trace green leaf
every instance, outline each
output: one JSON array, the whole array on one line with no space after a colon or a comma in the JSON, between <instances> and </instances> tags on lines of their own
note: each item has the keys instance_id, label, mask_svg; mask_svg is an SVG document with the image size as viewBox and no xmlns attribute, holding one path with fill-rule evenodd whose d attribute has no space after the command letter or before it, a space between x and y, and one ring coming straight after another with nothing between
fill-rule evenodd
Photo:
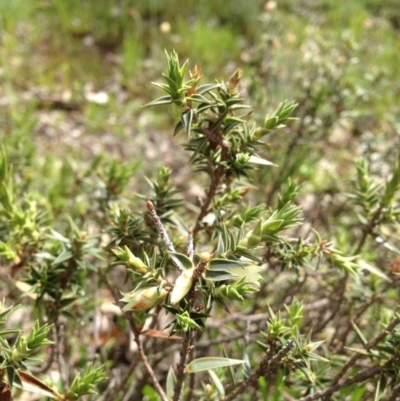
<instances>
[{"instance_id":1,"label":"green leaf","mask_svg":"<svg viewBox=\"0 0 400 401\"><path fill-rule=\"evenodd\" d=\"M389 282L392 282L392 280L383 272L377 268L367 263L366 261L362 260L358 260L357 262L359 266L360 266L362 270L366 270L375 275Z\"/></svg>"},{"instance_id":2,"label":"green leaf","mask_svg":"<svg viewBox=\"0 0 400 401\"><path fill-rule=\"evenodd\" d=\"M225 392L223 384L216 374L213 370L208 370L208 373L216 388L222 399L223 398L225 397Z\"/></svg>"},{"instance_id":3,"label":"green leaf","mask_svg":"<svg viewBox=\"0 0 400 401\"><path fill-rule=\"evenodd\" d=\"M207 98L197 93L192 95L191 96L186 98L186 101L199 102L204 103L208 103L208 102Z\"/></svg>"},{"instance_id":4,"label":"green leaf","mask_svg":"<svg viewBox=\"0 0 400 401\"><path fill-rule=\"evenodd\" d=\"M277 165L265 159L263 159L254 155L251 155L248 161L250 163L262 165L272 165L276 166Z\"/></svg>"},{"instance_id":5,"label":"green leaf","mask_svg":"<svg viewBox=\"0 0 400 401\"><path fill-rule=\"evenodd\" d=\"M248 262L244 262L232 260L224 259L212 259L209 264L209 270L212 271L226 271L232 269L243 268L249 265L249 263Z\"/></svg>"},{"instance_id":6,"label":"green leaf","mask_svg":"<svg viewBox=\"0 0 400 401\"><path fill-rule=\"evenodd\" d=\"M264 223L262 227L262 235L266 236L267 235L271 235L276 233L277 232L278 232L284 221L285 220L272 220Z\"/></svg>"},{"instance_id":7,"label":"green leaf","mask_svg":"<svg viewBox=\"0 0 400 401\"><path fill-rule=\"evenodd\" d=\"M368 344L368 340L364 337L364 335L355 323L355 322L352 321L351 324L352 325L355 332L356 332L357 336L361 342L364 346Z\"/></svg>"},{"instance_id":8,"label":"green leaf","mask_svg":"<svg viewBox=\"0 0 400 401\"><path fill-rule=\"evenodd\" d=\"M189 109L188 111L182 114L181 118L182 124L184 128L187 135L190 136L192 120L193 118L193 109Z\"/></svg>"},{"instance_id":9,"label":"green leaf","mask_svg":"<svg viewBox=\"0 0 400 401\"><path fill-rule=\"evenodd\" d=\"M60 242L68 244L70 243L70 240L67 238L63 236L59 233L57 231L51 230L51 235L49 237L54 239Z\"/></svg>"},{"instance_id":10,"label":"green leaf","mask_svg":"<svg viewBox=\"0 0 400 401\"><path fill-rule=\"evenodd\" d=\"M377 384L375 394L374 401L379 401L381 398L386 388L387 382L385 375L381 371Z\"/></svg>"},{"instance_id":11,"label":"green leaf","mask_svg":"<svg viewBox=\"0 0 400 401\"><path fill-rule=\"evenodd\" d=\"M214 281L218 281L229 280L237 278L237 276L229 272L225 271L211 271L207 270L206 275L206 279L209 280Z\"/></svg>"},{"instance_id":12,"label":"green leaf","mask_svg":"<svg viewBox=\"0 0 400 401\"><path fill-rule=\"evenodd\" d=\"M236 365L245 363L248 361L227 358L213 357L205 357L203 358L199 358L194 360L187 365L185 369L186 373L194 373L214 369Z\"/></svg>"},{"instance_id":13,"label":"green leaf","mask_svg":"<svg viewBox=\"0 0 400 401\"><path fill-rule=\"evenodd\" d=\"M7 371L7 375L8 383L11 389L13 387L14 381L17 376L15 368L11 366L7 366L6 371Z\"/></svg>"},{"instance_id":14,"label":"green leaf","mask_svg":"<svg viewBox=\"0 0 400 401\"><path fill-rule=\"evenodd\" d=\"M235 268L230 270L229 272L233 274L238 278L245 278L245 282L252 283L259 285L258 283L261 279L262 281L262 276L258 273L263 270L264 267L262 266L252 264L248 264L248 265L242 268Z\"/></svg>"},{"instance_id":15,"label":"green leaf","mask_svg":"<svg viewBox=\"0 0 400 401\"><path fill-rule=\"evenodd\" d=\"M73 253L71 251L64 249L62 253L59 255L57 257L52 263L52 265L60 264L61 263L72 258L73 257Z\"/></svg>"},{"instance_id":16,"label":"green leaf","mask_svg":"<svg viewBox=\"0 0 400 401\"><path fill-rule=\"evenodd\" d=\"M69 298L65 298L61 299L60 304L61 308L63 308L69 305L78 299L76 298L78 297L67 297Z\"/></svg>"},{"instance_id":17,"label":"green leaf","mask_svg":"<svg viewBox=\"0 0 400 401\"><path fill-rule=\"evenodd\" d=\"M205 84L200 86L196 89L196 93L199 94L203 94L208 92L212 90L220 87L222 85L218 84Z\"/></svg>"},{"instance_id":18,"label":"green leaf","mask_svg":"<svg viewBox=\"0 0 400 401\"><path fill-rule=\"evenodd\" d=\"M176 136L179 132L179 131L183 129L184 125L183 127L183 124L181 119L176 125L174 131L173 136Z\"/></svg>"},{"instance_id":19,"label":"green leaf","mask_svg":"<svg viewBox=\"0 0 400 401\"><path fill-rule=\"evenodd\" d=\"M194 268L194 266L193 261L192 261L185 255L180 253L170 252L169 253L175 264L181 268L182 270L186 270Z\"/></svg>"},{"instance_id":20,"label":"green leaf","mask_svg":"<svg viewBox=\"0 0 400 401\"><path fill-rule=\"evenodd\" d=\"M168 95L156 99L146 104L145 107L161 105L170 104L172 103L172 97Z\"/></svg>"},{"instance_id":21,"label":"green leaf","mask_svg":"<svg viewBox=\"0 0 400 401\"><path fill-rule=\"evenodd\" d=\"M175 374L173 370L172 366L169 367L166 383L166 390L167 396L171 399L173 398L175 386L177 381L176 378Z\"/></svg>"}]
</instances>

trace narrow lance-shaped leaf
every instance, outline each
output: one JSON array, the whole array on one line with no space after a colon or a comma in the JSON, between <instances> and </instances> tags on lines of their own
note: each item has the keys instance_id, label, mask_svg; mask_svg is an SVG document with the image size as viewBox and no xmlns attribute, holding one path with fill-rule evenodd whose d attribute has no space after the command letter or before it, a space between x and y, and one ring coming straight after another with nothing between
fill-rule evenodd
<instances>
[{"instance_id":1,"label":"narrow lance-shaped leaf","mask_svg":"<svg viewBox=\"0 0 400 401\"><path fill-rule=\"evenodd\" d=\"M172 366L170 366L167 377L166 386L166 391L167 395L171 400L173 397L177 380L174 372L172 368Z\"/></svg>"},{"instance_id":2,"label":"narrow lance-shaped leaf","mask_svg":"<svg viewBox=\"0 0 400 401\"><path fill-rule=\"evenodd\" d=\"M212 259L209 264L209 270L214 271L226 271L231 269L242 268L243 268L249 265L250 263L232 260L226 259L222 259L218 258L216 259Z\"/></svg>"},{"instance_id":3,"label":"narrow lance-shaped leaf","mask_svg":"<svg viewBox=\"0 0 400 401\"><path fill-rule=\"evenodd\" d=\"M182 124L184 128L187 135L190 136L192 120L193 118L193 113L194 113L192 109L189 109L188 111L182 114L181 118Z\"/></svg>"},{"instance_id":4,"label":"narrow lance-shaped leaf","mask_svg":"<svg viewBox=\"0 0 400 401\"><path fill-rule=\"evenodd\" d=\"M237 278L238 276L227 271L207 271L206 274L206 278L207 280L216 281L221 281L233 279Z\"/></svg>"},{"instance_id":5,"label":"narrow lance-shaped leaf","mask_svg":"<svg viewBox=\"0 0 400 401\"><path fill-rule=\"evenodd\" d=\"M208 370L208 373L217 390L221 397L222 398L226 397L225 396L225 392L223 384L216 374L213 370Z\"/></svg>"},{"instance_id":6,"label":"narrow lance-shaped leaf","mask_svg":"<svg viewBox=\"0 0 400 401\"><path fill-rule=\"evenodd\" d=\"M203 358L199 358L194 360L187 365L185 369L187 373L192 373L224 367L232 366L234 365L246 363L246 360L240 360L227 358L213 357L205 357Z\"/></svg>"}]
</instances>

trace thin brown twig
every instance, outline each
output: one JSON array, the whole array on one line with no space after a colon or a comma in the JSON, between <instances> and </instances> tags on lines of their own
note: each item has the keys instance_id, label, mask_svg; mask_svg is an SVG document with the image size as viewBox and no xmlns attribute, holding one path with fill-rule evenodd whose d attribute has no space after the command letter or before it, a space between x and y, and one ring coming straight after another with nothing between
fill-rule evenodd
<instances>
[{"instance_id":1,"label":"thin brown twig","mask_svg":"<svg viewBox=\"0 0 400 401\"><path fill-rule=\"evenodd\" d=\"M221 147L221 160L217 166L210 162L211 178L211 182L206 194L206 196L201 205L201 208L198 216L197 217L195 226L193 230L193 236L195 237L197 233L201 230L201 223L202 219L206 216L210 209L210 206L217 192L218 188L225 173L226 169L223 163L228 159L229 155L228 151L229 149L229 143L227 143L219 132L212 132L209 130L204 129L203 132L208 138L210 142Z\"/></svg>"},{"instance_id":2,"label":"thin brown twig","mask_svg":"<svg viewBox=\"0 0 400 401\"><path fill-rule=\"evenodd\" d=\"M379 335L365 345L364 350L369 350L375 346L400 323L400 318L396 318L391 321L387 327L378 334ZM343 377L348 370L355 364L357 360L363 356L362 354L356 353L343 367L339 373L335 377L332 382L332 385L336 385Z\"/></svg>"},{"instance_id":3,"label":"thin brown twig","mask_svg":"<svg viewBox=\"0 0 400 401\"><path fill-rule=\"evenodd\" d=\"M178 366L178 370L176 374L176 377L177 381L175 387L174 395L173 397L173 401L178 401L180 400L185 374L186 361L188 353L191 349L190 340L188 342L185 338L182 343L182 345L180 353L180 361ZM191 334L189 338L192 338Z\"/></svg>"},{"instance_id":4,"label":"thin brown twig","mask_svg":"<svg viewBox=\"0 0 400 401\"><path fill-rule=\"evenodd\" d=\"M246 380L242 382L240 386L236 389L223 400L227 401L231 401L241 394L249 387L255 384L255 383L259 377L264 376L273 372L278 369L283 359L290 351L294 346L294 342L290 339L285 345L277 354L271 357L270 353L267 354L260 363L259 368L250 375Z\"/></svg>"},{"instance_id":5,"label":"thin brown twig","mask_svg":"<svg viewBox=\"0 0 400 401\"><path fill-rule=\"evenodd\" d=\"M382 202L372 217L368 225L364 227L362 234L362 236L354 253L356 255L360 253L363 247L368 236L369 235L371 234L378 223L379 217L381 213L383 208Z\"/></svg>"},{"instance_id":6,"label":"thin brown twig","mask_svg":"<svg viewBox=\"0 0 400 401\"><path fill-rule=\"evenodd\" d=\"M128 371L124 374L124 376L119 384L117 388L109 390L109 395L108 393L105 399L104 397L104 401L111 401L115 400L117 396L125 387L130 377L136 368L140 359L137 355L129 367Z\"/></svg>"},{"instance_id":7,"label":"thin brown twig","mask_svg":"<svg viewBox=\"0 0 400 401\"><path fill-rule=\"evenodd\" d=\"M194 393L195 385L196 381L196 377L195 373L194 373L190 375L189 388L189 390L186 399L187 401L191 401ZM189 362L191 362L195 357L195 347L192 346L189 353Z\"/></svg>"},{"instance_id":8,"label":"thin brown twig","mask_svg":"<svg viewBox=\"0 0 400 401\"><path fill-rule=\"evenodd\" d=\"M99 268L98 272L99 276L100 276L113 297L116 303L120 308L123 313L124 318L126 319L129 325L134 336L134 339L137 345L137 349L138 355L144 365L147 372L156 390L160 396L163 401L169 401L167 396L161 386L144 352L142 342L140 338L140 330L136 326L131 313L123 312L124 304L120 300L119 292L116 288L112 286L103 272Z\"/></svg>"},{"instance_id":9,"label":"thin brown twig","mask_svg":"<svg viewBox=\"0 0 400 401\"><path fill-rule=\"evenodd\" d=\"M30 367L30 372L35 375L40 374L47 372L53 363L54 362L55 350L56 345L54 343L50 348L50 355L47 359L46 363L42 366L34 366Z\"/></svg>"},{"instance_id":10,"label":"thin brown twig","mask_svg":"<svg viewBox=\"0 0 400 401\"><path fill-rule=\"evenodd\" d=\"M398 387L395 387L386 399L386 401L394 401L398 400L398 398L400 394L400 385L396 386Z\"/></svg>"},{"instance_id":11,"label":"thin brown twig","mask_svg":"<svg viewBox=\"0 0 400 401\"><path fill-rule=\"evenodd\" d=\"M64 326L57 320L55 323L55 331L54 329L56 349L55 347L56 354L56 358L58 365L60 377L61 382L64 388L66 388L68 384L68 377L64 355L65 350L64 349Z\"/></svg>"},{"instance_id":12,"label":"thin brown twig","mask_svg":"<svg viewBox=\"0 0 400 401\"><path fill-rule=\"evenodd\" d=\"M339 298L336 302L336 305L334 309L325 320L322 321L314 331L314 333L318 333L323 330L330 321L336 316L339 311L345 297L346 284L348 279L348 273L346 272L344 276L337 285L336 287L338 288L339 292ZM333 293L333 295L337 293L336 289Z\"/></svg>"},{"instance_id":13,"label":"thin brown twig","mask_svg":"<svg viewBox=\"0 0 400 401\"><path fill-rule=\"evenodd\" d=\"M363 304L359 310L357 311L355 316L353 320L346 323L346 327L342 329L342 333L343 334L339 335L340 325L337 326L331 340L330 345L334 345L333 344L334 341L343 346L346 342L347 337L352 330L353 326L351 321L356 322L368 309L369 308L374 305L376 301L380 298L380 296L374 295L367 303Z\"/></svg>"},{"instance_id":14,"label":"thin brown twig","mask_svg":"<svg viewBox=\"0 0 400 401\"><path fill-rule=\"evenodd\" d=\"M298 399L298 401L313 401L321 398L327 396L329 396L335 392L343 388L366 380L375 376L385 368L381 366L376 366L371 368L366 369L347 379L343 381L338 383L334 386L330 386L324 390L319 391L313 394Z\"/></svg>"}]
</instances>

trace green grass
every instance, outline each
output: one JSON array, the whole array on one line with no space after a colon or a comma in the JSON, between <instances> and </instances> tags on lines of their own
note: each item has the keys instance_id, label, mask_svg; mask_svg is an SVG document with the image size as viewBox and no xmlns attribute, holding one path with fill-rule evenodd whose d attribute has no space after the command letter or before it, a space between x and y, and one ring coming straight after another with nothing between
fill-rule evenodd
<instances>
[{"instance_id":1,"label":"green grass","mask_svg":"<svg viewBox=\"0 0 400 401\"><path fill-rule=\"evenodd\" d=\"M160 93L148 82L158 80L163 67L164 49L176 49L183 59L188 58L202 69L205 79L227 80L236 67L245 71L242 89L257 104L253 117L258 122L283 99L295 99L301 103L297 113L305 125L298 132L269 138L264 156L282 167L260 172L260 178L266 182L276 181L285 163L286 173L307 184L307 190L342 186L324 166L341 167L341 177L350 178L352 160L363 152L357 142L371 141L371 146L383 147L384 153L390 154L390 146L399 118L397 105L400 89L397 78L398 34L391 19L398 11L395 4L389 1L382 7L373 2L356 1L346 4L333 1L314 2L280 1L275 9L265 12L263 2L221 1L206 4L202 2L156 1L141 3L125 0L117 4L113 1L104 2L100 5L92 0L70 2L34 0L28 3L0 1L1 18L0 79L2 100L7 105L0 110L1 136L12 141L22 135L29 150L35 144L41 158L70 156L79 164L87 157L103 153L142 160L144 171L148 172L162 164L162 158L143 158L143 153L155 154L158 144L165 144L176 115L141 107ZM79 104L80 111L70 113L47 106L52 99ZM87 99L87 92L104 92L108 94L108 103L97 104ZM178 152L171 160L171 167L179 168L185 157ZM283 149L292 142L296 144L296 152L291 156L285 156ZM21 155L29 153L19 146Z\"/></svg>"}]
</instances>

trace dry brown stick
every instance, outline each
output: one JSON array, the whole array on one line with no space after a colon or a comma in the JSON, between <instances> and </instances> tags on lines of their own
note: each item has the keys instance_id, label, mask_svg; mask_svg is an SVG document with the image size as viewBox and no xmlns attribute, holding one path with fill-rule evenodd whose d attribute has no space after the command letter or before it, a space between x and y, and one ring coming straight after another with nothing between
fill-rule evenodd
<instances>
[{"instance_id":1,"label":"dry brown stick","mask_svg":"<svg viewBox=\"0 0 400 401\"><path fill-rule=\"evenodd\" d=\"M188 394L186 399L187 401L191 401L193 396L195 387L196 380L196 376L194 373L190 375L189 388ZM191 347L189 354L189 361L190 361L194 360L195 356L195 347Z\"/></svg>"},{"instance_id":2,"label":"dry brown stick","mask_svg":"<svg viewBox=\"0 0 400 401\"><path fill-rule=\"evenodd\" d=\"M335 386L331 386L325 389L301 398L297 401L313 401L319 399L323 397L329 396L335 392L343 388L366 380L373 377L382 371L385 368L381 366L376 366L371 368L366 369L347 379L342 382L337 383Z\"/></svg>"},{"instance_id":3,"label":"dry brown stick","mask_svg":"<svg viewBox=\"0 0 400 401\"><path fill-rule=\"evenodd\" d=\"M329 345L333 345L334 340L335 341L339 344L342 344L342 348L346 342L348 335L352 332L352 328L353 328L352 322L355 322L372 306L380 296L376 296L374 295L367 303L363 304L361 308L357 312L353 320L346 323L346 328L342 329L342 333L341 335L337 334L339 333L340 325L337 326L331 340ZM382 292L385 293L385 291Z\"/></svg>"},{"instance_id":4,"label":"dry brown stick","mask_svg":"<svg viewBox=\"0 0 400 401\"><path fill-rule=\"evenodd\" d=\"M329 315L328 317L321 322L316 329L312 331L315 333L318 333L322 331L331 320L335 318L335 317L339 311L345 297L346 285L348 278L348 273L346 272L344 276L340 282L338 283L336 287L338 288L339 292L339 298L334 309ZM336 294L337 291L334 291L333 294Z\"/></svg>"},{"instance_id":5,"label":"dry brown stick","mask_svg":"<svg viewBox=\"0 0 400 401\"><path fill-rule=\"evenodd\" d=\"M363 231L362 236L356 249L354 253L355 255L359 254L363 247L368 236L369 235L371 234L378 223L379 218L383 208L383 204L381 203L376 211L372 217L368 225L364 227Z\"/></svg>"},{"instance_id":6,"label":"dry brown stick","mask_svg":"<svg viewBox=\"0 0 400 401\"><path fill-rule=\"evenodd\" d=\"M137 355L136 357L133 361L129 367L128 371L124 374L124 376L116 389L111 389L107 392L109 392L104 399L104 401L114 401L119 393L124 389L130 377L137 366L139 361L139 357Z\"/></svg>"},{"instance_id":7,"label":"dry brown stick","mask_svg":"<svg viewBox=\"0 0 400 401\"><path fill-rule=\"evenodd\" d=\"M400 323L400 318L394 318L385 329L381 331L377 337L366 344L364 348L365 350L369 350L375 346L389 333ZM339 373L335 377L332 382L332 385L336 385L345 374L356 362L363 355L357 352L343 367Z\"/></svg>"},{"instance_id":8,"label":"dry brown stick","mask_svg":"<svg viewBox=\"0 0 400 401\"><path fill-rule=\"evenodd\" d=\"M173 401L179 401L181 396L182 389L185 376L185 371L186 361L188 353L190 350L190 341L191 340L187 341L184 338L182 345L180 353L180 361L178 366L178 370L176 376L177 381L175 387L174 395L173 397Z\"/></svg>"},{"instance_id":9,"label":"dry brown stick","mask_svg":"<svg viewBox=\"0 0 400 401\"><path fill-rule=\"evenodd\" d=\"M241 383L241 385L225 398L224 401L231 401L241 394L249 387L255 384L255 383L259 377L264 376L273 372L278 369L280 365L282 360L290 351L294 346L294 342L290 339L281 350L277 354L272 356L268 353L263 359L260 364L259 368L250 375L246 380Z\"/></svg>"},{"instance_id":10,"label":"dry brown stick","mask_svg":"<svg viewBox=\"0 0 400 401\"><path fill-rule=\"evenodd\" d=\"M57 320L55 323L55 332L54 330L55 338L55 344L56 358L58 365L60 377L61 382L64 388L67 388L68 384L68 376L66 367L66 363L64 357L65 349L64 351L65 345L64 330L64 326Z\"/></svg>"},{"instance_id":11,"label":"dry brown stick","mask_svg":"<svg viewBox=\"0 0 400 401\"><path fill-rule=\"evenodd\" d=\"M398 398L400 394L400 385L396 387L395 387L386 399L386 401L394 401L398 400Z\"/></svg>"}]
</instances>

